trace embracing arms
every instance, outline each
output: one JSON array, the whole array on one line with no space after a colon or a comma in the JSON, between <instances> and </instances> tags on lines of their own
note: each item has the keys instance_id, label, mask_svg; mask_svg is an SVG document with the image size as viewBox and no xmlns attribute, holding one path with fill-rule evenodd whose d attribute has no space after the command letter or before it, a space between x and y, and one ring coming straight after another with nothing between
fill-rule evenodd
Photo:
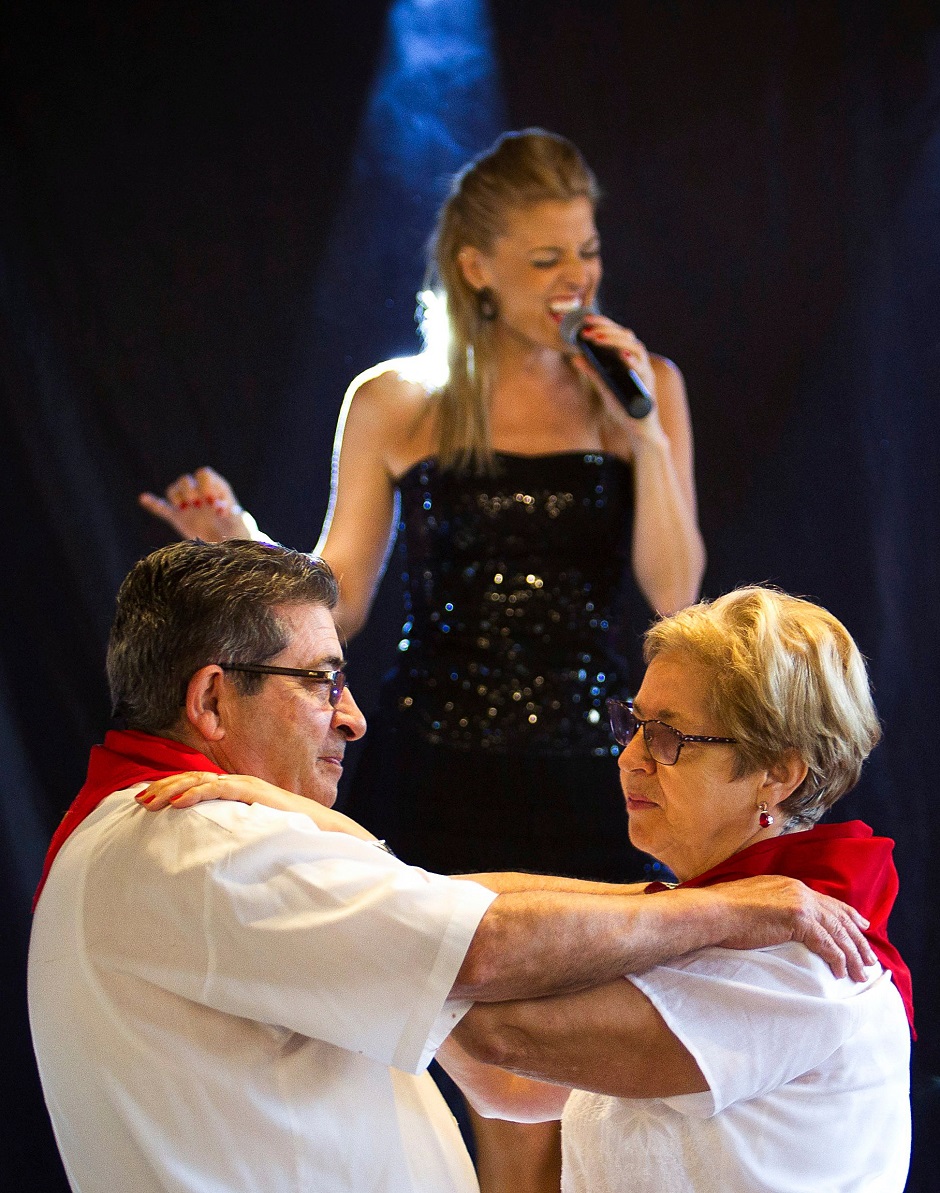
<instances>
[{"instance_id":1,"label":"embracing arms","mask_svg":"<svg viewBox=\"0 0 940 1193\"><path fill-rule=\"evenodd\" d=\"M860 979L873 956L859 929L864 919L836 900L815 894L796 881L774 876L759 877L704 890L678 890L643 896L641 884L616 886L534 875L482 874L464 876L498 894L481 919L451 991L451 997L476 1001L438 1055L482 1114L530 1120L559 1117L570 1086L618 1096L647 1097L699 1092L707 1087L695 1061L642 992L622 977L711 944L745 950L797 940L827 960L834 973ZM325 832L347 832L366 840L375 840L366 830L338 812L252 777L191 772L152 784L137 800L151 810L220 798L259 803L310 817Z\"/></svg>"},{"instance_id":2,"label":"embracing arms","mask_svg":"<svg viewBox=\"0 0 940 1193\"><path fill-rule=\"evenodd\" d=\"M451 995L484 1003L572 992L614 980L626 972L637 972L692 950L714 945L744 950L797 940L824 958L837 975L860 977L873 956L859 928L863 918L839 901L816 894L795 880L774 876L753 878L705 890L679 890L641 897L642 885L616 886L536 875L483 874L462 876L498 893L481 921L455 981ZM201 772L190 772L154 784L137 798L150 809L188 806L206 799L225 798L261 803L310 816L324 831L345 831L368 840L374 839L364 828L333 810L249 776L207 776Z\"/></svg>"}]
</instances>

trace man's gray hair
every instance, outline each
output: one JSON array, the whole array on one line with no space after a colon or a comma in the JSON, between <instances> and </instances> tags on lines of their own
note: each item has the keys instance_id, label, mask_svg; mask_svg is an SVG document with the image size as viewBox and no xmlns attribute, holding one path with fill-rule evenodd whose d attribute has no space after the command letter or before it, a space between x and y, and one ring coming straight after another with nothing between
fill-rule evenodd
<instances>
[{"instance_id":1,"label":"man's gray hair","mask_svg":"<svg viewBox=\"0 0 940 1193\"><path fill-rule=\"evenodd\" d=\"M160 734L176 725L184 707L189 680L200 668L213 663L264 663L286 647L289 637L275 610L279 606L311 604L333 609L339 590L327 562L287 548L240 539L210 544L188 539L162 548L136 563L120 588L108 646L107 667L114 715L129 728ZM262 676L233 672L233 679L247 695L262 683Z\"/></svg>"}]
</instances>

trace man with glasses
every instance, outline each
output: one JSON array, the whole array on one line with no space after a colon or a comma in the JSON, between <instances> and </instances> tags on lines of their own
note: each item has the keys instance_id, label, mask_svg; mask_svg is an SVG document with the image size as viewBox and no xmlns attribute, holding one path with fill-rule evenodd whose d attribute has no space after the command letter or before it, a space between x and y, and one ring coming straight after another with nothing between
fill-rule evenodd
<instances>
[{"instance_id":1,"label":"man with glasses","mask_svg":"<svg viewBox=\"0 0 940 1193\"><path fill-rule=\"evenodd\" d=\"M456 880L407 866L353 822L332 811L346 746L365 732L365 721L344 681L342 652L332 617L337 585L325 564L300 553L267 544L178 542L137 563L121 589L109 646L108 675L120 728L93 750L87 781L53 840L38 899L30 958L30 1012L40 1074L72 1187L84 1192L190 1190L470 1193L477 1184L454 1122L424 1068L473 1001L515 1000L584 989L703 946L754 947L797 938L857 978L871 957L852 912L787 880L765 879L657 899L635 898L638 889L525 875L492 875ZM150 816L141 806L158 780L187 785L213 783L219 799ZM279 795L314 812L315 818L249 801Z\"/></svg>"}]
</instances>

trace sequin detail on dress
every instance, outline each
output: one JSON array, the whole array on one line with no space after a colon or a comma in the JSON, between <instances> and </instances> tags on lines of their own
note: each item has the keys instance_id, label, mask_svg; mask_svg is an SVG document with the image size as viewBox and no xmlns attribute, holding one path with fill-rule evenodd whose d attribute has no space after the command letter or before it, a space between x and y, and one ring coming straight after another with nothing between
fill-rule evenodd
<instances>
[{"instance_id":1,"label":"sequin detail on dress","mask_svg":"<svg viewBox=\"0 0 940 1193\"><path fill-rule=\"evenodd\" d=\"M529 457L496 452L496 472L483 478L441 471L433 459L416 464L400 481L399 557L402 564L406 616L399 644L399 672L391 690L399 716L431 743L499 752L522 750L564 756L614 753L604 715L605 696L622 693L624 665L610 641L620 586L629 571L628 552L632 513L632 472L626 463L598 452Z\"/></svg>"}]
</instances>

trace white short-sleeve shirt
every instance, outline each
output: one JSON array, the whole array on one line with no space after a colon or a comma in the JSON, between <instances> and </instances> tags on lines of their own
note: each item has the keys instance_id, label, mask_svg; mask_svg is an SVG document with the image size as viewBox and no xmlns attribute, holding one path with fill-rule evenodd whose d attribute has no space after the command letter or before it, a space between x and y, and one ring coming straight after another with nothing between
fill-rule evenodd
<instances>
[{"instance_id":1,"label":"white short-sleeve shirt","mask_svg":"<svg viewBox=\"0 0 940 1193\"><path fill-rule=\"evenodd\" d=\"M691 1052L709 1084L710 1092L662 1099L622 1099L575 1091L568 1100L563 1117L564 1193L861 1193L902 1193L910 1155L909 1065L910 1033L902 1002L889 974L875 965L864 984L834 977L824 962L797 943L752 951L706 949L629 979L651 1000L673 1032Z\"/></svg>"},{"instance_id":2,"label":"white short-sleeve shirt","mask_svg":"<svg viewBox=\"0 0 940 1193\"><path fill-rule=\"evenodd\" d=\"M37 908L30 949L29 990L31 1024L45 1095L70 1181L82 1193L174 1191L185 1193L472 1193L476 1179L452 1117L424 1068L469 1004L448 1002L448 994L479 922L494 896L479 885L428 874L346 834L324 832L302 815L224 801L150 814L133 801L140 785L110 796L72 834L55 861Z\"/></svg>"}]
</instances>

